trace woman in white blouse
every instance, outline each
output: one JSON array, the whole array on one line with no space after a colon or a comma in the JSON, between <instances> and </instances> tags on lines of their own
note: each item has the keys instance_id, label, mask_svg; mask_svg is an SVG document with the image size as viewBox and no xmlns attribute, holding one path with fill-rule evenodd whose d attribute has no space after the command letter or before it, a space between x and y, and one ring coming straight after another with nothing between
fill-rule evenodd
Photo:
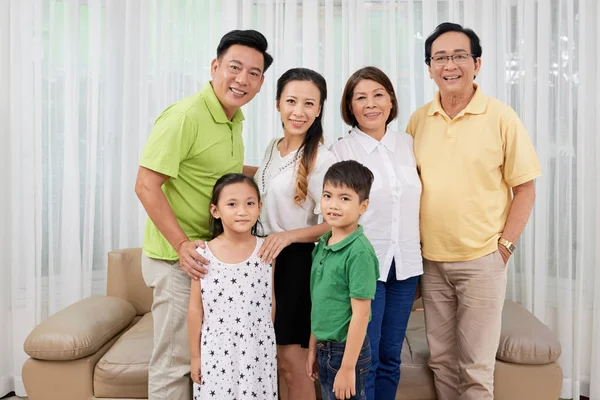
<instances>
[{"instance_id":1,"label":"woman in white blouse","mask_svg":"<svg viewBox=\"0 0 600 400\"><path fill-rule=\"evenodd\" d=\"M368 211L360 219L364 232L376 251L380 266L380 275L374 300L372 304L372 316L367 333L371 344L372 356L372 368L367 380L367 399L372 400L394 399L400 377L400 356L407 325L417 288L419 276L423 274L419 228L419 212L421 185L413 152L413 139L410 135L391 131L386 126L397 117L398 105L392 83L382 71L374 67L366 67L357 71L348 79L342 96L341 109L343 120L353 128L348 135L333 145L331 150L339 160L356 160L369 168L375 177L371 191Z\"/></svg>"},{"instance_id":2,"label":"woman in white blouse","mask_svg":"<svg viewBox=\"0 0 600 400\"><path fill-rule=\"evenodd\" d=\"M276 263L274 283L276 304L275 329L278 348L278 364L287 385L289 400L315 400L314 385L305 372L305 362L310 334L310 287L311 253L318 238L330 229L326 223L319 224L320 202L324 173L337 160L323 145L323 132L321 118L327 94L325 79L315 71L302 68L295 68L287 71L278 79L276 96L277 106L283 124L283 138L274 139L267 147L263 161L255 176L263 201L261 220L267 238L259 251L259 255L268 262L275 258Z\"/></svg>"}]
</instances>

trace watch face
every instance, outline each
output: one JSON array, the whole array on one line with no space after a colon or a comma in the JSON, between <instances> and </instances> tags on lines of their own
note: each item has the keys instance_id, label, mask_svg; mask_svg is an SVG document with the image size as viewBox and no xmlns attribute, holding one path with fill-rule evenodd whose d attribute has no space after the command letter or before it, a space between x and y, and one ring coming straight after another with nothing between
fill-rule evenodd
<instances>
[{"instance_id":1,"label":"watch face","mask_svg":"<svg viewBox=\"0 0 600 400\"><path fill-rule=\"evenodd\" d=\"M514 252L516 248L514 244L513 246L512 243L509 247L509 250L512 252Z\"/></svg>"}]
</instances>

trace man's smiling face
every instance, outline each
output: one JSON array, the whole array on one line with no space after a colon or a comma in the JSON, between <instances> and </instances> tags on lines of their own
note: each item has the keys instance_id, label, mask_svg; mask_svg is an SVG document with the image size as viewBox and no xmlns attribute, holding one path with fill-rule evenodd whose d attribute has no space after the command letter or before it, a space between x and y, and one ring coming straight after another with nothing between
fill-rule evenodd
<instances>
[{"instance_id":1,"label":"man's smiling face","mask_svg":"<svg viewBox=\"0 0 600 400\"><path fill-rule=\"evenodd\" d=\"M448 60L444 65L438 65L431 60L429 68L430 77L435 81L442 95L456 95L467 94L472 91L475 77L479 72L481 65L481 59L474 60L471 56L465 63L457 64L452 60ZM459 32L448 32L439 36L432 44L431 57L454 55L462 53L470 55L472 51L469 37L463 33Z\"/></svg>"},{"instance_id":2,"label":"man's smiling face","mask_svg":"<svg viewBox=\"0 0 600 400\"><path fill-rule=\"evenodd\" d=\"M211 67L212 86L228 118L231 119L238 109L252 100L254 96L258 93L264 80L263 69L264 71L264 58L262 53L252 48L241 45L233 45L227 49L220 59L213 60Z\"/></svg>"}]
</instances>

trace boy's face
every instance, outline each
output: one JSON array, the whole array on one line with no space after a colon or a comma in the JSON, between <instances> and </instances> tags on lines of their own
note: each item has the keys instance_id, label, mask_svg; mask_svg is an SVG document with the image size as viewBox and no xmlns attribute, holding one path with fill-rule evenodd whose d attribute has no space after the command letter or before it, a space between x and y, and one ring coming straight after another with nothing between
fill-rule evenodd
<instances>
[{"instance_id":1,"label":"boy's face","mask_svg":"<svg viewBox=\"0 0 600 400\"><path fill-rule=\"evenodd\" d=\"M334 186L326 182L323 189L320 205L322 214L325 220L331 227L340 228L345 228L357 224L360 216L367 210L369 200L360 201L358 193L351 189L345 186Z\"/></svg>"}]
</instances>

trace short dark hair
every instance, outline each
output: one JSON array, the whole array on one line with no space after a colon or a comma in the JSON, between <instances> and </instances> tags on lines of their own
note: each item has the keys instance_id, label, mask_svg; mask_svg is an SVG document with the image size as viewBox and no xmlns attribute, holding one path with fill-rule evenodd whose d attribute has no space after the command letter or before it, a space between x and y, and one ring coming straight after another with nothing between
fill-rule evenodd
<instances>
[{"instance_id":1,"label":"short dark hair","mask_svg":"<svg viewBox=\"0 0 600 400\"><path fill-rule=\"evenodd\" d=\"M374 176L370 169L358 162L353 160L348 160L335 163L329 168L324 177L323 186L326 184L330 184L336 187L344 186L352 190L358 194L360 202L369 199L369 195L374 178Z\"/></svg>"},{"instance_id":2,"label":"short dark hair","mask_svg":"<svg viewBox=\"0 0 600 400\"><path fill-rule=\"evenodd\" d=\"M358 70L351 75L346 84L342 96L341 105L340 105L342 117L345 123L353 127L358 125L356 118L352 113L351 106L355 88L361 80L372 80L382 85L391 98L392 106L389 117L386 122L386 126L397 117L398 111L398 103L395 94L392 82L386 74L378 68L373 66L368 66Z\"/></svg>"},{"instance_id":3,"label":"short dark hair","mask_svg":"<svg viewBox=\"0 0 600 400\"><path fill-rule=\"evenodd\" d=\"M260 191L254 179L239 173L229 173L222 176L215 183L210 204L213 205L217 205L221 193L224 188L229 185L239 183L245 183L252 187L256 191L257 199L260 203L261 200ZM222 221L213 217L212 213L210 213L209 221L209 225L212 238L215 238L224 232ZM258 220L252 228L251 233L256 236L262 236L262 226L259 220Z\"/></svg>"},{"instance_id":4,"label":"short dark hair","mask_svg":"<svg viewBox=\"0 0 600 400\"><path fill-rule=\"evenodd\" d=\"M255 30L233 30L224 35L221 39L217 49L217 58L221 59L225 52L233 45L240 45L252 48L262 53L264 60L263 74L270 67L273 62L273 57L267 52L268 44L267 40L263 34Z\"/></svg>"},{"instance_id":5,"label":"short dark hair","mask_svg":"<svg viewBox=\"0 0 600 400\"><path fill-rule=\"evenodd\" d=\"M472 29L464 28L459 24L447 22L445 22L438 25L432 34L425 40L425 63L430 67L432 44L437 38L447 32L457 32L465 34L470 40L471 52L474 60L482 56L482 49L479 37L477 35Z\"/></svg>"}]
</instances>

